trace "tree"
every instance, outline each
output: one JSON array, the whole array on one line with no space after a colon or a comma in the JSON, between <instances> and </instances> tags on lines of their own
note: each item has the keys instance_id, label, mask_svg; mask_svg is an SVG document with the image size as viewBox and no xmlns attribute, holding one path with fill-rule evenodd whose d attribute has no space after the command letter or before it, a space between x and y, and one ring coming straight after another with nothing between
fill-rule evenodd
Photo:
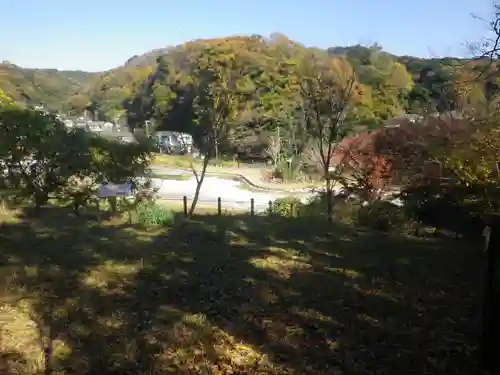
<instances>
[{"instance_id":1,"label":"tree","mask_svg":"<svg viewBox=\"0 0 500 375\"><path fill-rule=\"evenodd\" d=\"M5 164L7 169L6 184L23 196L32 199L38 209L52 198L68 200L74 204L76 210L94 195L98 184L106 181L115 183L130 182L136 187L137 177L143 175L150 162L149 145L137 144L123 144L96 136L79 129L68 131L63 124L51 115L45 115L32 110L11 106L0 109L0 158Z\"/></svg>"},{"instance_id":2,"label":"tree","mask_svg":"<svg viewBox=\"0 0 500 375\"><path fill-rule=\"evenodd\" d=\"M73 163L75 171L65 186L60 198L71 200L77 212L80 206L84 206L96 193L99 183L129 183L134 191L142 190L145 184L139 182L138 177L144 176L151 162L151 145L147 143L129 143L125 144L90 134L81 132L79 148L83 151ZM113 210L117 209L112 198L111 202Z\"/></svg>"},{"instance_id":3,"label":"tree","mask_svg":"<svg viewBox=\"0 0 500 375\"><path fill-rule=\"evenodd\" d=\"M236 85L239 77L236 73L234 56L229 54L223 54L216 50L208 48L201 53L196 61L192 79L195 90L195 97L193 103L195 119L192 133L203 157L203 163L201 171L197 173L193 165L193 170L197 183L195 194L189 212L189 217L193 214L197 203L210 158L216 154L219 143L224 141L229 133L230 121L234 116L237 109L237 94Z\"/></svg>"},{"instance_id":4,"label":"tree","mask_svg":"<svg viewBox=\"0 0 500 375\"><path fill-rule=\"evenodd\" d=\"M80 93L73 95L69 98L68 102L68 106L70 111L77 115L81 115L88 107L90 104L90 99L87 95Z\"/></svg>"},{"instance_id":5,"label":"tree","mask_svg":"<svg viewBox=\"0 0 500 375\"><path fill-rule=\"evenodd\" d=\"M0 89L0 105L9 105L13 103L12 99L8 96L6 95L4 91Z\"/></svg>"},{"instance_id":6,"label":"tree","mask_svg":"<svg viewBox=\"0 0 500 375\"><path fill-rule=\"evenodd\" d=\"M327 200L327 212L328 220L332 221L333 209L332 205L333 183L338 175L338 171L331 172L338 165L332 165L332 159L336 152L336 147L345 134L344 121L355 97L356 83L354 71L348 62L342 58L333 58L314 54L304 57L299 66L298 79L303 107L304 118L307 130L314 145L318 150L320 158L320 168L325 181Z\"/></svg>"},{"instance_id":7,"label":"tree","mask_svg":"<svg viewBox=\"0 0 500 375\"><path fill-rule=\"evenodd\" d=\"M467 196L462 196L462 200L469 200L471 211L486 213L498 212L500 208L500 177L498 159L500 148L500 132L498 127L497 114L478 120L471 124L469 132L462 137L449 144L447 148L439 151L436 156L441 162L449 178L448 182L461 187L463 192L467 191Z\"/></svg>"},{"instance_id":8,"label":"tree","mask_svg":"<svg viewBox=\"0 0 500 375\"><path fill-rule=\"evenodd\" d=\"M272 134L268 136L268 146L266 149L266 151L269 157L271 157L273 164L274 167L277 167L279 163L281 154L282 139L281 138L279 128L277 128L277 130Z\"/></svg>"},{"instance_id":9,"label":"tree","mask_svg":"<svg viewBox=\"0 0 500 375\"><path fill-rule=\"evenodd\" d=\"M340 167L342 171L341 182L345 190L356 194L362 202L366 202L371 203L382 198L388 187L391 180L392 165L383 155L378 155L375 146L376 133L370 132L363 132L351 137L347 137L342 140L337 148Z\"/></svg>"},{"instance_id":10,"label":"tree","mask_svg":"<svg viewBox=\"0 0 500 375\"><path fill-rule=\"evenodd\" d=\"M45 115L32 110L13 107L8 107L0 110L0 157L5 163L7 168L9 185L19 190L22 195L32 198L37 208L48 202L50 198L62 188L74 171L71 161L78 157L81 150L77 146L79 142L77 133L69 134L63 124L51 115Z\"/></svg>"}]
</instances>

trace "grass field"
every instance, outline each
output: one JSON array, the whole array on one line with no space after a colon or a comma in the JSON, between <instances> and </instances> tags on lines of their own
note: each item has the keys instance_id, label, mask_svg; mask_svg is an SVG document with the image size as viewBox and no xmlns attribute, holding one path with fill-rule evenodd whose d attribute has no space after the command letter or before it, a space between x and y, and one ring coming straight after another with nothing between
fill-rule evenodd
<instances>
[{"instance_id":1,"label":"grass field","mask_svg":"<svg viewBox=\"0 0 500 375\"><path fill-rule=\"evenodd\" d=\"M0 252L2 292L0 312L1 342L0 373L35 373L44 367L43 349L52 342L51 366L57 374L276 374L477 374L475 346L479 337L480 257L474 249L460 248L455 241L408 238L358 230L297 219L239 216L197 216L189 221L179 219L171 229L140 230L118 218L96 224L91 217L73 217L63 208L45 208L37 217L26 211L4 212L0 217Z\"/></svg>"},{"instance_id":2,"label":"grass field","mask_svg":"<svg viewBox=\"0 0 500 375\"><path fill-rule=\"evenodd\" d=\"M193 160L192 156L186 155L177 155L155 154L153 159L153 163L155 164L185 169L189 169L193 165L200 167L202 163L200 160ZM241 165L237 162L232 160L226 160L222 159L216 160L215 159L210 161L210 165L213 166L226 167L235 168Z\"/></svg>"}]
</instances>

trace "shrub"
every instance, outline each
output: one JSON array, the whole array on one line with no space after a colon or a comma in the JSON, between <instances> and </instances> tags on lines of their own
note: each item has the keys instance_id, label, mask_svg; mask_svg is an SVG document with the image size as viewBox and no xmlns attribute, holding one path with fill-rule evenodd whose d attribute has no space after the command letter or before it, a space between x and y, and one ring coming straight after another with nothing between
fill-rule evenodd
<instances>
[{"instance_id":1,"label":"shrub","mask_svg":"<svg viewBox=\"0 0 500 375\"><path fill-rule=\"evenodd\" d=\"M287 160L283 160L276 165L272 173L273 178L285 181L294 181L298 180L301 175L301 163L300 159L296 157L292 157L290 162Z\"/></svg>"},{"instance_id":2,"label":"shrub","mask_svg":"<svg viewBox=\"0 0 500 375\"><path fill-rule=\"evenodd\" d=\"M279 198L274 201L271 206L267 213L271 215L275 215L287 217L295 217L299 215L299 213L304 205L298 198L292 197L287 197L283 198Z\"/></svg>"},{"instance_id":3,"label":"shrub","mask_svg":"<svg viewBox=\"0 0 500 375\"><path fill-rule=\"evenodd\" d=\"M405 232L413 227L414 222L405 215L404 209L390 202L379 200L360 208L357 214L357 224L369 228L386 232L393 231L405 231Z\"/></svg>"},{"instance_id":4,"label":"shrub","mask_svg":"<svg viewBox=\"0 0 500 375\"><path fill-rule=\"evenodd\" d=\"M334 221L350 224L355 223L358 210L361 206L359 200L338 195L333 197L333 217ZM300 213L301 216L324 216L326 221L327 205L326 192L320 191L306 204L302 206Z\"/></svg>"},{"instance_id":5,"label":"shrub","mask_svg":"<svg viewBox=\"0 0 500 375\"><path fill-rule=\"evenodd\" d=\"M174 222L175 215L172 209L164 207L158 205L153 203L142 203L137 206L136 211L136 219L139 224L145 226L171 226Z\"/></svg>"},{"instance_id":6,"label":"shrub","mask_svg":"<svg viewBox=\"0 0 500 375\"><path fill-rule=\"evenodd\" d=\"M450 184L442 185L432 181L425 184L407 187L402 191L401 198L405 204L405 210L407 215L423 225L444 232L453 232L472 239L476 238L480 238L484 227L484 217L492 207L487 207L481 197L483 190L478 188L458 186Z\"/></svg>"}]
</instances>

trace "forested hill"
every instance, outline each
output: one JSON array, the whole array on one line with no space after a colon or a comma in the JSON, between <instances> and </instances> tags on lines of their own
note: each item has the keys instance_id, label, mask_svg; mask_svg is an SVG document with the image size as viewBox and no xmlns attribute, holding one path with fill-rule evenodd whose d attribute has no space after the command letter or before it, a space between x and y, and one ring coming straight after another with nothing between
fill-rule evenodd
<instances>
[{"instance_id":1,"label":"forested hill","mask_svg":"<svg viewBox=\"0 0 500 375\"><path fill-rule=\"evenodd\" d=\"M29 105L44 105L51 110L64 111L68 109L68 99L73 95L89 89L90 79L98 74L81 71L61 71L54 69L28 69L17 66L8 62L2 62L0 65L0 89L7 95L14 100Z\"/></svg>"},{"instance_id":2,"label":"forested hill","mask_svg":"<svg viewBox=\"0 0 500 375\"><path fill-rule=\"evenodd\" d=\"M105 73L96 79L89 91L82 93L71 101L81 106L88 105L110 119L127 113L132 124L154 115L158 121L165 109L165 97L172 88L166 76L178 75L177 91L184 82L189 81L191 63L201 49L211 47L217 54L236 57L246 76L248 95L247 116L262 116L267 119L278 116L273 111L283 112L283 107L291 104L291 66L303 55L317 49L308 49L280 34L276 34L268 38L257 36L232 37L217 39L192 41L179 46L150 52L142 56L135 56L122 66ZM476 82L474 77L478 76L481 67L471 61L451 58L439 59L424 59L405 56L399 57L386 52L378 44L370 47L356 46L331 48L326 51L336 62L343 61L345 70L355 69L362 98L357 107L357 119L368 126L376 126L389 118L406 113L420 113L424 111L434 111L453 110L466 104L471 106L485 101L490 92L496 89L496 80L485 75L483 82ZM163 68L157 65L158 56L165 56ZM178 121L181 114L177 111L173 117ZM155 71L155 79L151 80Z\"/></svg>"},{"instance_id":3,"label":"forested hill","mask_svg":"<svg viewBox=\"0 0 500 375\"><path fill-rule=\"evenodd\" d=\"M485 74L481 83L474 79L482 67L470 61L451 58L441 59L424 59L405 56L399 57L386 52L378 45L370 46L333 47L325 51L305 47L280 34L273 34L268 39L257 35L193 41L174 47L155 50L140 56L133 56L121 66L100 74L46 70L23 69L11 64L0 64L0 89L15 100L30 103L43 103L49 108L78 114L89 108L101 117L113 120L127 118L132 127L152 117L160 124L166 120L167 105L175 107L174 111L169 110L168 120L182 121L189 120L185 98L182 103L172 99L171 95L177 94L185 88L190 78L193 61L203 48L210 48L221 57L233 56L245 78L240 84L247 101L244 117L247 122L272 121L294 107L293 66L304 55L313 51L330 55L340 74L352 70L356 72L359 97L355 116L359 123L371 127L376 127L386 119L406 113L419 113L426 111L452 110L465 105L473 106L486 100L490 92L496 90L495 79ZM171 82L173 75L176 79L175 88ZM162 66L156 61L162 56Z\"/></svg>"}]
</instances>

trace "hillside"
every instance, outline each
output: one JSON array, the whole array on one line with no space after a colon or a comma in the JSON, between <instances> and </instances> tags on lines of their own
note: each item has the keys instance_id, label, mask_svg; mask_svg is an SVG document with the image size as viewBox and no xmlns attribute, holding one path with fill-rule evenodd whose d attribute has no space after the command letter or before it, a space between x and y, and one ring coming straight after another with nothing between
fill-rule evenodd
<instances>
[{"instance_id":1,"label":"hillside","mask_svg":"<svg viewBox=\"0 0 500 375\"><path fill-rule=\"evenodd\" d=\"M365 124L372 127L383 122L389 118L406 113L453 110L465 103L472 105L485 101L491 91L496 89L495 76L476 84L473 77L478 75L477 66L470 61L451 58L439 59L425 59L406 56L396 56L386 52L378 45L369 47L357 46L331 48L326 51L333 57L346 59L351 68L355 70L363 93L363 99L358 107L358 117ZM129 118L133 123L143 121L145 116L151 116L154 109L150 108L148 113L137 116L137 108L131 111L130 103L147 102L151 103L155 95L161 95L158 89L153 90L145 85L152 72L157 70L157 58L161 55L165 56L165 64L185 77L189 77L189 65L200 49L210 46L222 50L229 56L237 55L253 81L258 80L261 90L257 90L260 96L253 97L249 102L249 106L257 110L254 104L276 99L280 96L271 84L269 80L286 80L282 72L275 69L287 63L293 64L300 54L310 53L316 49L309 49L277 33L269 38L258 36L221 38L217 39L192 41L176 47L153 51L141 56L134 56L124 65L96 78L84 96L104 117L114 117L118 114L124 114L127 102ZM266 95L274 91L275 98ZM137 96L142 96L144 100L139 100Z\"/></svg>"},{"instance_id":2,"label":"hillside","mask_svg":"<svg viewBox=\"0 0 500 375\"><path fill-rule=\"evenodd\" d=\"M0 88L9 96L16 101L30 105L38 105L42 104L49 109L54 110L67 110L68 106L68 100L71 95L87 90L91 78L97 76L97 74L80 71L59 71L55 69L26 69L7 62L0 63Z\"/></svg>"},{"instance_id":3,"label":"hillside","mask_svg":"<svg viewBox=\"0 0 500 375\"><path fill-rule=\"evenodd\" d=\"M76 71L65 71L34 69L24 69L11 64L0 64L0 89L17 101L32 104L45 104L48 108L67 111L77 114L88 108L92 110L100 117L113 120L128 118L132 126L158 113L157 96L170 87L160 80L151 80L158 71L157 57L164 56L167 67L165 72L180 75L186 79L190 74L190 64L200 50L208 46L218 49L220 53L237 57L248 74L249 86L255 88L254 95L248 97L248 115L255 116L258 111L261 120L273 118L271 107L278 103L290 102L287 93L286 65L295 63L301 55L319 50L307 48L281 34L274 34L267 38L255 35L191 41L178 46L154 50L139 56L133 56L121 66L99 74ZM347 61L348 69L355 69L362 96L355 116L366 126L375 127L389 118L406 113L452 110L465 103L471 105L484 102L492 91L496 90L496 78L487 76L481 83L472 83L477 65L470 61L451 58L441 59L425 59L406 56L396 56L386 52L376 44L370 47L359 46L333 47L323 51L338 60Z\"/></svg>"}]
</instances>

